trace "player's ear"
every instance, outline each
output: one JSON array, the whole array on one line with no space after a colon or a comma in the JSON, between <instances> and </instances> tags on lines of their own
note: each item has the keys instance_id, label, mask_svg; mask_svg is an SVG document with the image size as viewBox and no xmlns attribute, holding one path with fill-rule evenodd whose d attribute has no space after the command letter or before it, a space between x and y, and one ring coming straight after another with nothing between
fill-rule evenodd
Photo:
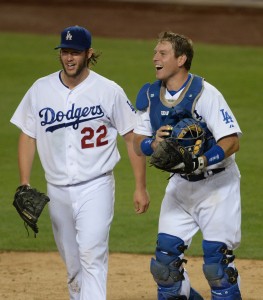
<instances>
[{"instance_id":1,"label":"player's ear","mask_svg":"<svg viewBox=\"0 0 263 300\"><path fill-rule=\"evenodd\" d=\"M90 49L86 50L88 60L90 57L91 57L94 52L93 48L88 48Z\"/></svg>"},{"instance_id":2,"label":"player's ear","mask_svg":"<svg viewBox=\"0 0 263 300\"><path fill-rule=\"evenodd\" d=\"M178 67L180 67L184 66L185 63L187 59L187 56L184 54L181 55L177 58L178 62Z\"/></svg>"}]
</instances>

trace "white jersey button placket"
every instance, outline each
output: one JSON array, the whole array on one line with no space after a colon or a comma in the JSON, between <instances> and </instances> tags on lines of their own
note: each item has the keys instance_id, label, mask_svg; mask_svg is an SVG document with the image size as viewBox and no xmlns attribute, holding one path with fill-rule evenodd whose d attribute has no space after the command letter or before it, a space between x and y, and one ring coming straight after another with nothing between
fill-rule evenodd
<instances>
[{"instance_id":1,"label":"white jersey button placket","mask_svg":"<svg viewBox=\"0 0 263 300\"><path fill-rule=\"evenodd\" d=\"M66 152L66 156L68 175L71 180L72 184L76 180L77 164L77 159L76 150L74 147L74 141L76 133L75 130L72 125L67 127L66 134L66 146L67 150ZM74 103L74 92L70 91L69 95L68 93L67 106L66 111L69 111ZM66 120L69 122L74 122L74 119L70 120Z\"/></svg>"}]
</instances>

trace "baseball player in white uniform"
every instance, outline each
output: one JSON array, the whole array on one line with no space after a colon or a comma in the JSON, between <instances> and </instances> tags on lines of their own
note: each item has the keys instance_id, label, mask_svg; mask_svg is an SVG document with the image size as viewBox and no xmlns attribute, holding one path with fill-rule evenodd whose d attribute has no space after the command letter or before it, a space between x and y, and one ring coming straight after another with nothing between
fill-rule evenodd
<instances>
[{"instance_id":1,"label":"baseball player in white uniform","mask_svg":"<svg viewBox=\"0 0 263 300\"><path fill-rule=\"evenodd\" d=\"M233 251L239 246L241 237L240 180L240 174L235 161L235 154L239 149L239 138L241 131L234 115L220 92L213 86L200 77L189 73L194 52L191 40L184 36L170 32L164 32L160 35L154 51L153 61L156 72L157 81L152 84L148 83L143 86L138 94L136 105L139 110L137 114L137 125L134 131L135 135L134 146L138 155L150 156L156 148L157 144L172 133L175 125L186 120L192 119L206 124L206 132L207 140L203 151L198 158L198 165L193 165L193 171L190 175L176 174L170 177L162 203L159 219L158 236L155 254L157 256L151 260L151 272L157 284L158 300L186 299L197 300L204 299L201 295L191 287L189 278L184 267L184 252L190 245L194 235L201 229L203 240L202 244L204 255L203 271L211 290L211 300L241 300L240 278L234 263Z\"/></svg>"},{"instance_id":2,"label":"baseball player in white uniform","mask_svg":"<svg viewBox=\"0 0 263 300\"><path fill-rule=\"evenodd\" d=\"M91 47L91 34L87 29L77 26L71 26L63 30L61 34L61 44L55 49L60 49L60 61L63 69L36 81L27 92L10 121L21 129L18 148L19 156L20 185L30 184L30 175L36 147L44 170L47 183L47 193L50 198L49 209L55 241L59 251L66 265L67 271L70 300L105 300L108 262L108 244L110 227L114 212L115 185L113 170L120 158L116 143L117 135L121 135L125 140L135 179L134 205L136 213L140 214L147 210L149 202L145 179L145 158L137 156L133 148L133 131L135 124L135 110L121 87L114 82L101 76L90 69L90 65L96 63L98 56Z\"/></svg>"}]
</instances>

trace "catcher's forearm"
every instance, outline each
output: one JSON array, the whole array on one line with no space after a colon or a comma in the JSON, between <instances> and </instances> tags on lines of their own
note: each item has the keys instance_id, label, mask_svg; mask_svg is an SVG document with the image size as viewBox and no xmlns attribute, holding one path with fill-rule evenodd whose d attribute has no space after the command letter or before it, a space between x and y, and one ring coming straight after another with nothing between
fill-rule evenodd
<instances>
[{"instance_id":1,"label":"catcher's forearm","mask_svg":"<svg viewBox=\"0 0 263 300\"><path fill-rule=\"evenodd\" d=\"M218 141L217 145L221 147L224 151L225 155L225 159L226 158L237 152L239 149L239 138L237 134L236 133L225 137L224 137Z\"/></svg>"},{"instance_id":2,"label":"catcher's forearm","mask_svg":"<svg viewBox=\"0 0 263 300\"><path fill-rule=\"evenodd\" d=\"M24 133L22 132L20 135L18 147L18 160L20 179L20 183L21 185L25 185L29 184L30 180L30 176L33 163L36 149L36 144L35 140Z\"/></svg>"},{"instance_id":3,"label":"catcher's forearm","mask_svg":"<svg viewBox=\"0 0 263 300\"><path fill-rule=\"evenodd\" d=\"M205 166L209 166L220 162L231 155L239 150L239 139L237 134L234 134L223 138L215 145L203 154L203 156L205 159Z\"/></svg>"},{"instance_id":4,"label":"catcher's forearm","mask_svg":"<svg viewBox=\"0 0 263 300\"><path fill-rule=\"evenodd\" d=\"M146 154L142 151L141 144L144 140L148 138L147 136L141 135L134 133L133 143L133 147L135 152L138 156L145 156Z\"/></svg>"}]
</instances>

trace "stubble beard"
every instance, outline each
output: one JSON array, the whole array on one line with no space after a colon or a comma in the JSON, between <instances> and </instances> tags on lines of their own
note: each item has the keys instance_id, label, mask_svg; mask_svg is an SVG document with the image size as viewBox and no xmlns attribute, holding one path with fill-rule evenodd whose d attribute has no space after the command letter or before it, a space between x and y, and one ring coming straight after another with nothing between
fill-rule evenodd
<instances>
[{"instance_id":1,"label":"stubble beard","mask_svg":"<svg viewBox=\"0 0 263 300\"><path fill-rule=\"evenodd\" d=\"M85 58L80 65L79 65L74 73L70 73L67 71L65 66L61 59L60 60L61 64L64 72L67 77L72 78L76 78L84 71L87 66L87 62Z\"/></svg>"}]
</instances>

